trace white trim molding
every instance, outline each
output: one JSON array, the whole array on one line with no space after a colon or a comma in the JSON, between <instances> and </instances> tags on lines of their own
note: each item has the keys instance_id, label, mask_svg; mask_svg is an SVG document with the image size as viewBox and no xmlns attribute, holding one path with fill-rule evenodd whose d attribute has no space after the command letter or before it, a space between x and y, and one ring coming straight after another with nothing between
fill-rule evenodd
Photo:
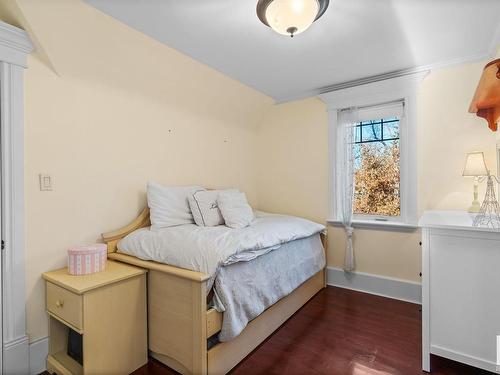
<instances>
[{"instance_id":1,"label":"white trim molding","mask_svg":"<svg viewBox=\"0 0 500 375\"><path fill-rule=\"evenodd\" d=\"M1 175L1 192L2 212L1 223L2 239L5 244L5 248L2 252L1 264L2 268L2 328L3 338L2 349L3 353L2 364L3 374L27 374L29 370L29 358L28 337L26 333L26 301L25 278L24 239L24 87L23 76L26 65L27 55L33 48L28 36L24 31L4 23L0 21L0 112L1 142L0 146L2 162Z\"/></svg>"},{"instance_id":2,"label":"white trim molding","mask_svg":"<svg viewBox=\"0 0 500 375\"><path fill-rule=\"evenodd\" d=\"M494 373L499 373L499 366L493 361L467 354L445 348L438 345L430 345L430 353L434 354L438 356L450 359L457 362L465 363L469 365L489 371L493 374ZM428 372L432 373L431 369L429 368Z\"/></svg>"},{"instance_id":3,"label":"white trim molding","mask_svg":"<svg viewBox=\"0 0 500 375\"><path fill-rule=\"evenodd\" d=\"M346 272L340 268L332 267L327 267L327 284L329 285L376 295L417 304L421 304L421 284L416 282L361 272Z\"/></svg>"},{"instance_id":4,"label":"white trim molding","mask_svg":"<svg viewBox=\"0 0 500 375\"><path fill-rule=\"evenodd\" d=\"M366 107L403 100L405 113L403 126L400 131L400 140L401 154L400 158L401 168L401 216L396 220L379 221L371 220L374 228L385 228L390 229L406 227L408 229L416 227L417 221L417 131L416 127L417 121L417 91L420 83L429 72L425 71L416 73L345 88L319 95L320 99L326 104L329 117L329 173L330 221L339 221L337 209L339 197L336 193L339 189L340 180L338 180L336 155L337 145L337 115L339 110L351 107ZM355 217L354 223L360 224L364 227L370 227L370 221L368 217ZM396 223L404 225L395 226Z\"/></svg>"},{"instance_id":5,"label":"white trim molding","mask_svg":"<svg viewBox=\"0 0 500 375\"><path fill-rule=\"evenodd\" d=\"M4 22L0 21L0 61L26 68L27 66L27 57L34 49L33 45L27 33L23 30L8 24Z\"/></svg>"},{"instance_id":6,"label":"white trim molding","mask_svg":"<svg viewBox=\"0 0 500 375\"><path fill-rule=\"evenodd\" d=\"M494 34L488 50L481 52L437 62L432 64L418 66L410 68L397 70L385 73L337 83L298 93L298 94L282 98L278 98L275 103L279 104L299 100L315 96L319 96L323 94L347 88L399 77L418 74L456 66L468 63L474 63L494 58L500 46L500 25Z\"/></svg>"},{"instance_id":7,"label":"white trim molding","mask_svg":"<svg viewBox=\"0 0 500 375\"><path fill-rule=\"evenodd\" d=\"M28 338L25 334L17 339L11 340L7 342L4 341L3 351L4 361L3 366L2 373L6 375L15 374L29 374L29 342Z\"/></svg>"},{"instance_id":8,"label":"white trim molding","mask_svg":"<svg viewBox=\"0 0 500 375\"><path fill-rule=\"evenodd\" d=\"M37 375L43 373L47 369L46 363L48 355L49 349L49 337L45 337L32 342L29 345L29 375Z\"/></svg>"},{"instance_id":9,"label":"white trim molding","mask_svg":"<svg viewBox=\"0 0 500 375\"><path fill-rule=\"evenodd\" d=\"M399 232L412 232L419 228L418 226L413 224L408 224L400 222L391 222L379 221L371 220L373 221L363 220L359 220L353 219L352 224L353 228L367 229L376 230L387 230ZM331 225L337 227L344 227L344 224L340 220L332 218L327 219L327 223Z\"/></svg>"}]
</instances>

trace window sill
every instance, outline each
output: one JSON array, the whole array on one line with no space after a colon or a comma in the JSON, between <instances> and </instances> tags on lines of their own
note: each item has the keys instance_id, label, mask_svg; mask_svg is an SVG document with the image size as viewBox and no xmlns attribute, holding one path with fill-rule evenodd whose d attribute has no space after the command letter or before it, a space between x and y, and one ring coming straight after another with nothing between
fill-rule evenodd
<instances>
[{"instance_id":1,"label":"window sill","mask_svg":"<svg viewBox=\"0 0 500 375\"><path fill-rule=\"evenodd\" d=\"M397 231L410 232L415 230L419 227L416 225L399 222L367 220L353 220L351 225L355 228L380 230ZM336 227L342 227L343 225L340 220L332 219L328 219L327 222L332 225Z\"/></svg>"}]
</instances>

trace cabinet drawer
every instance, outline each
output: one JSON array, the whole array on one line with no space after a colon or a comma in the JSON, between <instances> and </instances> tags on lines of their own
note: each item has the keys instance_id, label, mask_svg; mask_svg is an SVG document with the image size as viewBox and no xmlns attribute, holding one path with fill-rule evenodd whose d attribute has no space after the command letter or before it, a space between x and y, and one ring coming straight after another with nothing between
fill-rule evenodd
<instances>
[{"instance_id":1,"label":"cabinet drawer","mask_svg":"<svg viewBox=\"0 0 500 375\"><path fill-rule=\"evenodd\" d=\"M83 301L82 296L71 292L47 281L47 310L58 317L83 331L83 321L82 317L83 313Z\"/></svg>"}]
</instances>

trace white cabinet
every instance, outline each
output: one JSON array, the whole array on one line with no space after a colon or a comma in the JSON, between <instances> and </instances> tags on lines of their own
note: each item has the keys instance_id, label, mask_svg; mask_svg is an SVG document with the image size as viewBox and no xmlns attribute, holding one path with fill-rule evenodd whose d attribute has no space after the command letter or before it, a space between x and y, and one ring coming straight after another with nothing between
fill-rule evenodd
<instances>
[{"instance_id":1,"label":"white cabinet","mask_svg":"<svg viewBox=\"0 0 500 375\"><path fill-rule=\"evenodd\" d=\"M497 337L500 333L500 231L484 228L474 228L472 224L473 214L457 211L426 211L419 223L422 228L422 291L423 369L430 372L430 353L477 367L496 372Z\"/></svg>"}]
</instances>

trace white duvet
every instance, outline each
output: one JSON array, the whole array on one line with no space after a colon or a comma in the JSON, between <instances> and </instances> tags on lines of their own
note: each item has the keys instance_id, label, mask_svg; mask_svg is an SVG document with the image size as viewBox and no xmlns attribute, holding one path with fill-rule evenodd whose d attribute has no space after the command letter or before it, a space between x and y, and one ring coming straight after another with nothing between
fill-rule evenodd
<instances>
[{"instance_id":1,"label":"white duvet","mask_svg":"<svg viewBox=\"0 0 500 375\"><path fill-rule=\"evenodd\" d=\"M256 217L250 226L238 229L229 228L223 225L212 227L200 227L194 224L188 224L165 228L155 231L145 228L132 232L118 243L119 252L137 257L144 260L150 260L200 272L207 274L211 277L207 290L210 290L219 267L242 261L248 261L279 247L283 243L311 236L324 230L324 226L308 220L291 216L268 214L256 211Z\"/></svg>"}]
</instances>

